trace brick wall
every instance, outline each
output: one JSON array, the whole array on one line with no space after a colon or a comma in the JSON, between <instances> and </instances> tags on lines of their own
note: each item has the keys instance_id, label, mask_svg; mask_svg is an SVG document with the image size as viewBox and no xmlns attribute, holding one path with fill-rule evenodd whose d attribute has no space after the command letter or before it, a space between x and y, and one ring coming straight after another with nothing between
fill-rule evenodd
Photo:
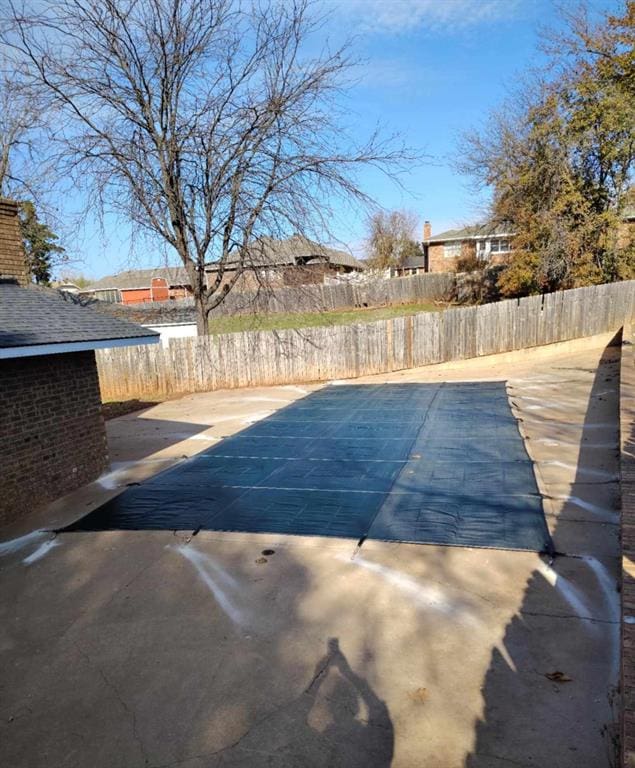
<instances>
[{"instance_id":1,"label":"brick wall","mask_svg":"<svg viewBox=\"0 0 635 768\"><path fill-rule=\"evenodd\" d=\"M15 277L21 285L29 285L30 277L27 270L26 261L19 229L18 214L18 206L16 202L0 198L0 277Z\"/></svg>"},{"instance_id":2,"label":"brick wall","mask_svg":"<svg viewBox=\"0 0 635 768\"><path fill-rule=\"evenodd\" d=\"M430 272L456 272L459 258L464 258L476 256L476 247L475 242L463 242L460 257L450 258L444 256L444 244L432 244L428 247L429 269ZM505 263L508 259L508 254L491 254L487 264L492 265L499 265Z\"/></svg>"},{"instance_id":3,"label":"brick wall","mask_svg":"<svg viewBox=\"0 0 635 768\"><path fill-rule=\"evenodd\" d=\"M429 267L429 272L455 272L459 257L453 258L449 258L444 255L444 243L438 244L431 244L428 249ZM463 243L461 251L461 257L465 257L475 254L475 247L474 243Z\"/></svg>"},{"instance_id":4,"label":"brick wall","mask_svg":"<svg viewBox=\"0 0 635 768\"><path fill-rule=\"evenodd\" d=\"M105 429L102 415L98 380L94 351L1 360L0 365L0 436L0 525L5 524L96 478L108 465Z\"/></svg>"}]
</instances>

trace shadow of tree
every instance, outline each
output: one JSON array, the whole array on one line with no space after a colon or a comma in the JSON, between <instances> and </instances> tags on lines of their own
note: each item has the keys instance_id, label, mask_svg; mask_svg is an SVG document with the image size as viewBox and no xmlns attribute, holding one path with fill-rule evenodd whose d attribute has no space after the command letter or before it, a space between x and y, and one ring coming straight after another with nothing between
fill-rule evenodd
<instances>
[{"instance_id":1,"label":"shadow of tree","mask_svg":"<svg viewBox=\"0 0 635 768\"><path fill-rule=\"evenodd\" d=\"M507 625L502 642L506 655L494 648L482 689L485 711L475 727L475 744L465 763L466 768L500 768L537 766L538 755L553 754L553 765L562 768L618 766L616 693L619 669L619 601L616 585L619 573L617 557L604 557L576 551L577 543L570 530L579 522L560 517L554 521L552 532L558 553L552 565L545 562L529 576L520 608ZM592 480L585 468L598 460L597 448L592 447L600 434L598 424L607 420L615 424L603 449L606 468L617 474L617 434L619 393L609 408L605 394L607 382L615 376L621 338L619 333L603 352L593 380L585 416L573 488L583 504L593 509L597 503L598 486L609 501L616 495L611 489L615 481ZM600 518L588 536L601 539L606 518ZM590 541L591 551L597 541Z\"/></svg>"}]
</instances>

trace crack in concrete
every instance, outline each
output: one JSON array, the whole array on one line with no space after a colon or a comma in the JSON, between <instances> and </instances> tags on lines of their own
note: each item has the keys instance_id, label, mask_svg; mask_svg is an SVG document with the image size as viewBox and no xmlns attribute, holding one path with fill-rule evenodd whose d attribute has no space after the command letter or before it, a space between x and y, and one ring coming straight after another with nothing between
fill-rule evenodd
<instances>
[{"instance_id":1,"label":"crack in concrete","mask_svg":"<svg viewBox=\"0 0 635 768\"><path fill-rule=\"evenodd\" d=\"M117 687L98 664L93 661L89 655L78 645L74 643L76 649L89 666L97 672L106 686L110 689L126 714L130 717L132 734L135 741L139 749L144 766L149 766L149 759L146 753L145 748L138 732L136 714L134 710L127 703Z\"/></svg>"},{"instance_id":2,"label":"crack in concrete","mask_svg":"<svg viewBox=\"0 0 635 768\"><path fill-rule=\"evenodd\" d=\"M474 596L486 603L497 608L497 603L474 590L469 589L464 586L450 583L447 581L436 579L432 579L428 577L424 580L438 584L448 589Z\"/></svg>"},{"instance_id":3,"label":"crack in concrete","mask_svg":"<svg viewBox=\"0 0 635 768\"><path fill-rule=\"evenodd\" d=\"M544 512L544 517L551 517L555 520L558 520L563 523L587 523L590 525L612 525L619 529L620 521L608 520L586 520L581 517L564 517L561 512ZM615 514L616 518L618 514L616 510Z\"/></svg>"},{"instance_id":4,"label":"crack in concrete","mask_svg":"<svg viewBox=\"0 0 635 768\"><path fill-rule=\"evenodd\" d=\"M105 608L109 606L121 592L129 587L148 570L160 560L164 557L165 552L161 552L156 558L152 558L150 562L146 563L142 568L140 568L136 574L130 578L130 580L122 585L113 592L105 605Z\"/></svg>"},{"instance_id":5,"label":"crack in concrete","mask_svg":"<svg viewBox=\"0 0 635 768\"><path fill-rule=\"evenodd\" d=\"M233 742L214 751L192 755L169 763L156 764L151 766L146 762L145 764L146 768L171 768L198 759L205 759L217 756L234 749L239 746L241 742L245 740L253 730L266 722L280 712L294 704L298 698L306 694L304 690L301 695L288 702L277 707L269 713L253 723ZM246 750L255 752L258 750Z\"/></svg>"},{"instance_id":6,"label":"crack in concrete","mask_svg":"<svg viewBox=\"0 0 635 768\"><path fill-rule=\"evenodd\" d=\"M328 653L324 660L318 667L307 687L303 691L304 694L309 693L320 678L324 675L332 661L332 653Z\"/></svg>"},{"instance_id":7,"label":"crack in concrete","mask_svg":"<svg viewBox=\"0 0 635 768\"><path fill-rule=\"evenodd\" d=\"M583 616L576 614L560 614L536 611L521 610L517 613L522 616L530 616L563 619L572 619L580 621L587 621L597 623L612 625L619 625L621 621L615 620L598 618L587 616Z\"/></svg>"},{"instance_id":8,"label":"crack in concrete","mask_svg":"<svg viewBox=\"0 0 635 768\"><path fill-rule=\"evenodd\" d=\"M566 523L583 523L595 525L620 527L620 523L612 520L591 520L575 518L565 518L560 514L544 512L545 517L552 518L555 520Z\"/></svg>"},{"instance_id":9,"label":"crack in concrete","mask_svg":"<svg viewBox=\"0 0 635 768\"><path fill-rule=\"evenodd\" d=\"M236 748L248 737L251 732L284 710L292 706L300 699L304 696L310 693L314 686L327 671L332 661L333 654L329 653L319 665L309 683L300 694L290 701L280 705L270 712L254 722L233 742L225 746L211 752L201 753L189 756L183 759L168 763L163 763L150 766L146 763L146 768L174 768L177 766L196 759L205 759L220 755ZM254 752L258 751L241 747L247 751Z\"/></svg>"},{"instance_id":10,"label":"crack in concrete","mask_svg":"<svg viewBox=\"0 0 635 768\"><path fill-rule=\"evenodd\" d=\"M477 757L480 757L490 759L494 759L506 763L510 765L518 766L520 768L534 768L529 764L524 762L520 762L512 759L491 753L476 752L473 754Z\"/></svg>"}]
</instances>

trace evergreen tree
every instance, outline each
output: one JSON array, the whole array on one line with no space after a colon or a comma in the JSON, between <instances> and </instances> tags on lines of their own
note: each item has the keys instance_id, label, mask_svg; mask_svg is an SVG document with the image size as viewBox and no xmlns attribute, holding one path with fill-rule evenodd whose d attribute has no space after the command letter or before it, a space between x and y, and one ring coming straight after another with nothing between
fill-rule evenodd
<instances>
[{"instance_id":1,"label":"evergreen tree","mask_svg":"<svg viewBox=\"0 0 635 768\"><path fill-rule=\"evenodd\" d=\"M26 201L20 204L20 228L28 265L30 272L37 284L50 285L52 270L56 262L64 259L65 249L55 243L58 239L49 227L38 219L34 204L30 201Z\"/></svg>"}]
</instances>

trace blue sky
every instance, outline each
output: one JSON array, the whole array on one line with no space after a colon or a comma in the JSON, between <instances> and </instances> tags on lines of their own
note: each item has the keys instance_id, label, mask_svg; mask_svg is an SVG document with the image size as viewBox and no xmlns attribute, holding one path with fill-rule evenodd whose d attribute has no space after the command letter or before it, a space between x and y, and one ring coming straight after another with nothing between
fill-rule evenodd
<instances>
[{"instance_id":1,"label":"blue sky","mask_svg":"<svg viewBox=\"0 0 635 768\"><path fill-rule=\"evenodd\" d=\"M486 201L478 197L465 179L451 167L460 131L478 125L492 107L498 105L523 71L541 61L537 47L539 27L558 23L556 6L552 0L324 0L325 7L334 13L328 28L335 44L344 31L355 36L354 52L366 61L359 73L359 82L348 93L345 101L356 129L364 136L380 123L387 132L397 131L408 145L430 156L424 164L411 168L402 178L405 191L375 172L366 172L360 177L361 184L384 208L405 208L416 212L421 220L430 219L433 233L481 219ZM133 266L153 266L165 263L165 254L139 243L132 254L124 228L109 226L106 239L88 229L82 248L85 258L72 269L95 278ZM364 235L364 218L348 216L337 225L337 237L359 254ZM614 0L594 0L593 7L598 10L615 8Z\"/></svg>"}]
</instances>

